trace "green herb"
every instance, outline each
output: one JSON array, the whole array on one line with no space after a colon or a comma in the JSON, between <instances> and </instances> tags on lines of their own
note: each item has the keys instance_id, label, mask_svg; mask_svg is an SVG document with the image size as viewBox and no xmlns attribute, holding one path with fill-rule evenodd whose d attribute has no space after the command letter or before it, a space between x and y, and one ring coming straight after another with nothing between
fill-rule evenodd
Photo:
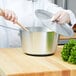
<instances>
[{"instance_id":1,"label":"green herb","mask_svg":"<svg viewBox=\"0 0 76 76\"><path fill-rule=\"evenodd\" d=\"M70 41L64 45L62 50L61 53L62 59L67 62L74 64L76 64L76 40L70 39L72 40L68 40Z\"/></svg>"}]
</instances>

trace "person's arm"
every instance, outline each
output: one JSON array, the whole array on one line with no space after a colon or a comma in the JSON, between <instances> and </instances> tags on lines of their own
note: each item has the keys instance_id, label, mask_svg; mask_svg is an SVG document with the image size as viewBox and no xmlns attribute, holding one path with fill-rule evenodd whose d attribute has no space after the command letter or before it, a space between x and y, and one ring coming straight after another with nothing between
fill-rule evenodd
<instances>
[{"instance_id":1,"label":"person's arm","mask_svg":"<svg viewBox=\"0 0 76 76\"><path fill-rule=\"evenodd\" d=\"M5 19L10 21L14 23L17 21L17 18L14 12L13 11L0 9L0 16L4 17Z\"/></svg>"},{"instance_id":2,"label":"person's arm","mask_svg":"<svg viewBox=\"0 0 76 76\"><path fill-rule=\"evenodd\" d=\"M66 23L71 24L72 27L75 23L76 25L76 19L74 13L70 10L66 10L61 7L58 6L58 5L51 3L49 3L49 10L54 12L51 12L54 14L51 21L59 21L57 22L61 24ZM52 9L51 10L51 8L52 8Z\"/></svg>"},{"instance_id":3,"label":"person's arm","mask_svg":"<svg viewBox=\"0 0 76 76\"><path fill-rule=\"evenodd\" d=\"M76 25L76 19L74 13L70 10L62 10L64 11L60 11L53 15L52 19L50 20L52 21L56 21L60 24L69 23L67 24L71 25L72 28L75 23Z\"/></svg>"}]
</instances>

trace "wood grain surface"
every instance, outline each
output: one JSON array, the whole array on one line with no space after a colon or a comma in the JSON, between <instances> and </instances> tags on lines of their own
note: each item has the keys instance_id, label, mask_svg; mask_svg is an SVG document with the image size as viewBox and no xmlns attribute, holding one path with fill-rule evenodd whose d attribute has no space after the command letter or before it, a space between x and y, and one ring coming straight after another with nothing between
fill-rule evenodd
<instances>
[{"instance_id":1,"label":"wood grain surface","mask_svg":"<svg viewBox=\"0 0 76 76\"><path fill-rule=\"evenodd\" d=\"M72 37L67 37L60 35L59 39L62 40L74 39L76 39L76 31Z\"/></svg>"},{"instance_id":2,"label":"wood grain surface","mask_svg":"<svg viewBox=\"0 0 76 76\"><path fill-rule=\"evenodd\" d=\"M69 63L63 61L60 55L60 51L62 50L62 46L58 46L55 55L50 56L42 57L33 56L25 55L22 49L20 48L10 48L0 49L0 76L76 76L76 65L71 64L67 64Z\"/></svg>"}]
</instances>

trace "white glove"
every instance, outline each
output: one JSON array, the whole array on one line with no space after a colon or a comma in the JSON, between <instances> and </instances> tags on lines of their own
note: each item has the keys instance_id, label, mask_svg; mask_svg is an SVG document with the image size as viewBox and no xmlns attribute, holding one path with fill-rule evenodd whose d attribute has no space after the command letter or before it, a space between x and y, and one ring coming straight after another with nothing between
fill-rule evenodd
<instances>
[{"instance_id":1,"label":"white glove","mask_svg":"<svg viewBox=\"0 0 76 76\"><path fill-rule=\"evenodd\" d=\"M60 11L53 15L53 18L52 16L51 21L55 21L60 24L69 23L70 23L70 17L68 13L68 11L67 13L64 9L63 11Z\"/></svg>"},{"instance_id":2,"label":"white glove","mask_svg":"<svg viewBox=\"0 0 76 76\"><path fill-rule=\"evenodd\" d=\"M1 9L0 10L0 16L3 16L6 20L13 21L11 22L16 23L17 22L17 18L14 12L6 9L5 10Z\"/></svg>"}]
</instances>

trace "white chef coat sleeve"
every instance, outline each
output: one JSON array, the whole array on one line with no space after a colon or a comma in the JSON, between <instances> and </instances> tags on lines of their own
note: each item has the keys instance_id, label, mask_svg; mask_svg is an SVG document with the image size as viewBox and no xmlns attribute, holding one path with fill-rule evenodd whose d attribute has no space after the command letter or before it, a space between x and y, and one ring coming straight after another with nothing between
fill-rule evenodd
<instances>
[{"instance_id":1,"label":"white chef coat sleeve","mask_svg":"<svg viewBox=\"0 0 76 76\"><path fill-rule=\"evenodd\" d=\"M73 25L76 24L76 18L74 13L70 10L66 10L68 13L70 17L71 24L72 26L71 27L75 26Z\"/></svg>"},{"instance_id":2,"label":"white chef coat sleeve","mask_svg":"<svg viewBox=\"0 0 76 76\"><path fill-rule=\"evenodd\" d=\"M48 2L47 5L46 11L47 10L54 14L58 12L59 11L65 10L63 8L58 6L59 5L53 4L55 3Z\"/></svg>"}]
</instances>

